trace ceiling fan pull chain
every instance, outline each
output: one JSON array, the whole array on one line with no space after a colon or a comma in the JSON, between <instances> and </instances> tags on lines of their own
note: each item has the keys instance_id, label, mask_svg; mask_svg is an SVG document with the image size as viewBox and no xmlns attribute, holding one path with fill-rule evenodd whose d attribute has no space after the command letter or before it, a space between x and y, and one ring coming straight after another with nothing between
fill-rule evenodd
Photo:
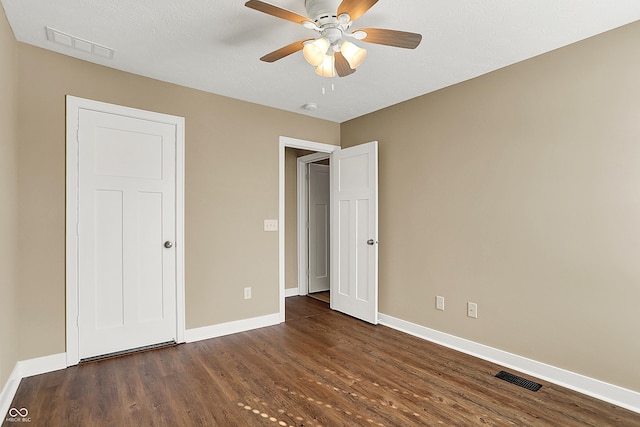
<instances>
[{"instance_id":1,"label":"ceiling fan pull chain","mask_svg":"<svg viewBox=\"0 0 640 427\"><path fill-rule=\"evenodd\" d=\"M335 92L335 87L334 83L331 83L331 92ZM322 87L321 90L322 95L325 95L326 93L326 88L324 87Z\"/></svg>"}]
</instances>

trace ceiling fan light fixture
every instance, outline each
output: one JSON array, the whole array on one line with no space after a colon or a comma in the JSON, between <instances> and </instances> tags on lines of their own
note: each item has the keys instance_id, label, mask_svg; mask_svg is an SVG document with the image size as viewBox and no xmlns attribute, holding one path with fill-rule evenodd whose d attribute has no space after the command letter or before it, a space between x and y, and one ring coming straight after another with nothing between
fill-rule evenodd
<instances>
[{"instance_id":1,"label":"ceiling fan light fixture","mask_svg":"<svg viewBox=\"0 0 640 427\"><path fill-rule=\"evenodd\" d=\"M336 77L335 63L335 59L333 55L329 55L325 54L322 62L316 69L317 74L323 77Z\"/></svg>"},{"instance_id":2,"label":"ceiling fan light fixture","mask_svg":"<svg viewBox=\"0 0 640 427\"><path fill-rule=\"evenodd\" d=\"M314 41L304 44L303 50L303 54L305 59L310 64L317 67L321 65L328 50L330 46L330 43L328 39L324 37L320 37Z\"/></svg>"},{"instance_id":3,"label":"ceiling fan light fixture","mask_svg":"<svg viewBox=\"0 0 640 427\"><path fill-rule=\"evenodd\" d=\"M355 70L363 61L366 58L367 50L359 47L356 45L348 41L342 43L340 50L342 54L348 62L350 67Z\"/></svg>"},{"instance_id":4,"label":"ceiling fan light fixture","mask_svg":"<svg viewBox=\"0 0 640 427\"><path fill-rule=\"evenodd\" d=\"M351 31L351 25L379 1L377 0L304 0L307 17L260 0L247 0L245 6L263 13L301 25L305 28L316 31L320 34L317 38L308 38L291 43L260 58L263 62L274 62L302 50L305 60L315 68L318 75L329 77L345 77L353 74L366 57L367 51L343 39L349 37L363 42L408 49L416 49L422 40L422 34L379 28L365 28Z\"/></svg>"}]
</instances>

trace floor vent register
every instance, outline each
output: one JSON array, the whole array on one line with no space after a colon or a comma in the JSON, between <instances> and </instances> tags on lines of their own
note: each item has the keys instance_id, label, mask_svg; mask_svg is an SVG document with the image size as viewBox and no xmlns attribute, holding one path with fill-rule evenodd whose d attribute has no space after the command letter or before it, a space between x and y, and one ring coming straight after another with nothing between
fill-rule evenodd
<instances>
[{"instance_id":1,"label":"floor vent register","mask_svg":"<svg viewBox=\"0 0 640 427\"><path fill-rule=\"evenodd\" d=\"M516 385L529 390L536 392L543 386L538 383L534 382L518 376L505 371L501 371L495 375L495 377Z\"/></svg>"}]
</instances>

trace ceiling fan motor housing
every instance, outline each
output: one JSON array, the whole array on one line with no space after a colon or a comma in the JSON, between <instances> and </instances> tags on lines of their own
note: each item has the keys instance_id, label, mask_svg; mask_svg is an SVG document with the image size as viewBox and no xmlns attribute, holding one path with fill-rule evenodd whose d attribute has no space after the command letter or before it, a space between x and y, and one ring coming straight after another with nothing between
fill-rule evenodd
<instances>
[{"instance_id":1,"label":"ceiling fan motor housing","mask_svg":"<svg viewBox=\"0 0 640 427\"><path fill-rule=\"evenodd\" d=\"M341 0L305 0L305 5L308 16L314 20L322 36L328 40L334 51L340 50L338 45L342 38L343 34L349 27L350 23L347 15L343 19L336 16L338 8L341 4Z\"/></svg>"},{"instance_id":2,"label":"ceiling fan motor housing","mask_svg":"<svg viewBox=\"0 0 640 427\"><path fill-rule=\"evenodd\" d=\"M307 16L312 19L320 26L325 23L332 21L337 23L337 20L336 16L338 8L341 2L340 0L305 0L305 7L307 11Z\"/></svg>"}]
</instances>

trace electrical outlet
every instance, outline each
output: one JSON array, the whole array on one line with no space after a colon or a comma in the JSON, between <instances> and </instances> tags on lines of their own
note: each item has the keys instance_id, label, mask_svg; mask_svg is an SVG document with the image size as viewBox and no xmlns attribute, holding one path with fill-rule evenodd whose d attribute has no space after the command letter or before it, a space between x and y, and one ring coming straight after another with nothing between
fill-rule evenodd
<instances>
[{"instance_id":1,"label":"electrical outlet","mask_svg":"<svg viewBox=\"0 0 640 427\"><path fill-rule=\"evenodd\" d=\"M440 296L436 296L436 309L444 311L444 297Z\"/></svg>"},{"instance_id":2,"label":"electrical outlet","mask_svg":"<svg viewBox=\"0 0 640 427\"><path fill-rule=\"evenodd\" d=\"M467 313L468 317L477 318L478 316L478 311L477 304L472 302L468 302L467 307Z\"/></svg>"},{"instance_id":3,"label":"electrical outlet","mask_svg":"<svg viewBox=\"0 0 640 427\"><path fill-rule=\"evenodd\" d=\"M250 287L245 287L244 290L244 299L251 299L252 297L252 288Z\"/></svg>"}]
</instances>

